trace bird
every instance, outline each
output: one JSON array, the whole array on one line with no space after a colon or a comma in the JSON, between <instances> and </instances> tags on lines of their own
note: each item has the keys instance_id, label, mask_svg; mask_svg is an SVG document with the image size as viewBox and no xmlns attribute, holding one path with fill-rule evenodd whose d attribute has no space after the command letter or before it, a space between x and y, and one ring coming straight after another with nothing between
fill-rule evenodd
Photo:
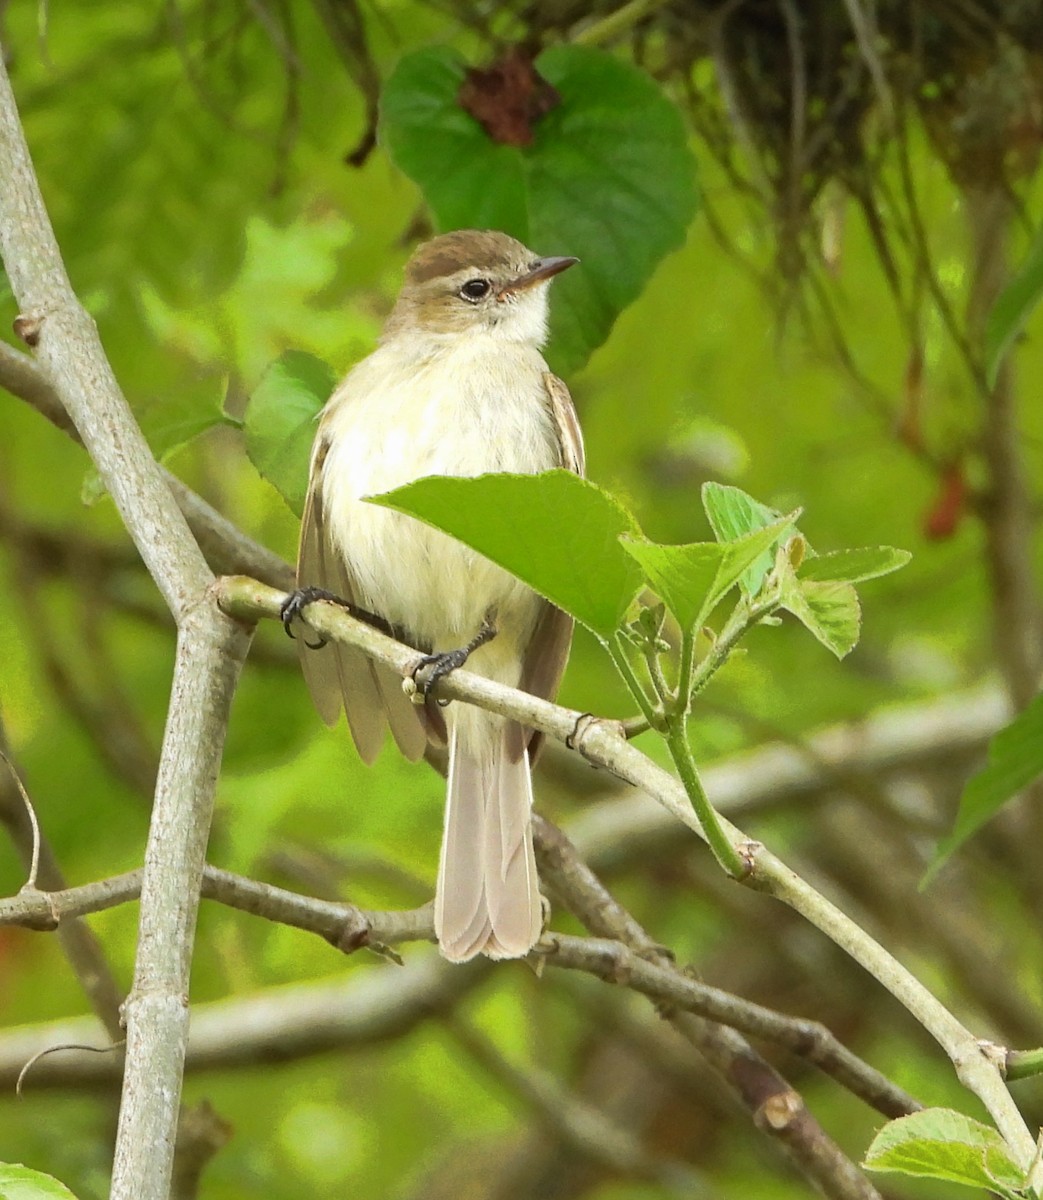
<instances>
[{"instance_id":1,"label":"bird","mask_svg":"<svg viewBox=\"0 0 1043 1200\"><path fill-rule=\"evenodd\" d=\"M319 414L301 530L296 588L282 610L287 632L311 598L335 598L419 651L421 704L411 701L398 674L345 644L299 642L305 678L320 716L332 726L343 708L356 748L365 763L372 764L390 731L404 757L415 762L431 747L448 746L447 796L434 906L434 927L442 956L454 962L527 956L542 934L544 914L533 847L531 767L542 737L515 722L461 702L442 708L430 693L439 677L463 664L484 677L553 700L569 654L574 622L567 614L479 553L413 517L365 502L365 497L386 492L426 475L473 476L493 472L536 473L557 468L585 474L583 439L568 387L550 371L541 351L548 334L548 295L550 280L579 261L571 256L541 257L507 234L493 230L455 230L435 237L416 248L375 351L352 368Z\"/></svg>"}]
</instances>

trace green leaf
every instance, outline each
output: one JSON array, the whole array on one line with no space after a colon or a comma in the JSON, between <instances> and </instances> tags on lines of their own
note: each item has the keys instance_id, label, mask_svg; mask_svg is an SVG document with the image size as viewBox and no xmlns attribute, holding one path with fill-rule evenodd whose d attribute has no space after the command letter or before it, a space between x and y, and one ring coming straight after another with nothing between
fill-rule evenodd
<instances>
[{"instance_id":1,"label":"green leaf","mask_svg":"<svg viewBox=\"0 0 1043 1200\"><path fill-rule=\"evenodd\" d=\"M783 517L781 513L759 502L737 487L708 482L703 485L701 493L703 505L716 538L722 542L732 541L773 525ZM770 542L738 580L743 591L748 596L756 595L773 566L772 546ZM772 541L782 542L789 532L796 532L795 520L800 516L800 510L795 510L786 521L782 530Z\"/></svg>"},{"instance_id":2,"label":"green leaf","mask_svg":"<svg viewBox=\"0 0 1043 1200\"><path fill-rule=\"evenodd\" d=\"M646 73L605 52L578 46L555 46L536 59L536 71L556 90L560 102L534 123L532 144L520 146L495 142L457 100L467 69L463 60L449 48L429 48L405 56L384 87L381 100L381 136L396 164L419 185L440 229L487 227L505 230L541 254L573 254L583 263L554 284L552 361L560 370L574 370L604 341L618 314L636 298L665 253L681 245L697 207L693 160L681 114Z\"/></svg>"},{"instance_id":3,"label":"green leaf","mask_svg":"<svg viewBox=\"0 0 1043 1200\"><path fill-rule=\"evenodd\" d=\"M0 1164L0 1200L75 1200L73 1193L57 1180L50 1176L18 1164Z\"/></svg>"},{"instance_id":4,"label":"green leaf","mask_svg":"<svg viewBox=\"0 0 1043 1200\"><path fill-rule=\"evenodd\" d=\"M996 1130L955 1111L946 1109L928 1109L890 1122L881 1129L868 1149L864 1164L870 1170L937 1179L998 1192L1003 1196L1013 1198L1024 1182L1024 1173L1010 1157L1005 1143Z\"/></svg>"},{"instance_id":5,"label":"green leaf","mask_svg":"<svg viewBox=\"0 0 1043 1200\"><path fill-rule=\"evenodd\" d=\"M604 639L614 634L642 582L637 564L622 548L619 535L639 533L634 519L621 505L597 486L563 469L537 474L489 474L471 478L427 476L369 501L415 516L463 542L514 574Z\"/></svg>"},{"instance_id":6,"label":"green leaf","mask_svg":"<svg viewBox=\"0 0 1043 1200\"><path fill-rule=\"evenodd\" d=\"M136 414L142 429L156 458L161 460L206 431L218 425L234 423L223 410L220 396L208 388L204 390L185 389L143 406Z\"/></svg>"},{"instance_id":7,"label":"green leaf","mask_svg":"<svg viewBox=\"0 0 1043 1200\"><path fill-rule=\"evenodd\" d=\"M860 630L861 612L857 593L851 584L840 580L804 581L793 576L783 587L781 605L799 620L822 644L839 658L846 656L858 642Z\"/></svg>"},{"instance_id":8,"label":"green leaf","mask_svg":"<svg viewBox=\"0 0 1043 1200\"><path fill-rule=\"evenodd\" d=\"M306 493L311 450L316 430L316 418L335 386L335 376L328 365L312 355L300 352L287 352L269 367L247 404L244 426L247 453L256 468L278 490L295 513L302 515Z\"/></svg>"},{"instance_id":9,"label":"green leaf","mask_svg":"<svg viewBox=\"0 0 1043 1200\"><path fill-rule=\"evenodd\" d=\"M986 766L969 780L962 794L954 827L950 834L942 840L921 886L926 886L948 858L1013 797L1043 774L1043 694L1036 696L1024 710L1008 725L996 733L989 745Z\"/></svg>"},{"instance_id":10,"label":"green leaf","mask_svg":"<svg viewBox=\"0 0 1043 1200\"><path fill-rule=\"evenodd\" d=\"M809 555L797 571L798 578L803 581L839 581L854 583L876 578L898 570L910 561L912 555L907 551L885 546L843 550L819 555Z\"/></svg>"},{"instance_id":11,"label":"green leaf","mask_svg":"<svg viewBox=\"0 0 1043 1200\"><path fill-rule=\"evenodd\" d=\"M702 625L722 598L749 568L791 525L792 516L782 518L733 541L679 545L661 545L645 539L634 539L624 535L622 540L623 548L639 562L651 587L662 599L683 628L688 629Z\"/></svg>"},{"instance_id":12,"label":"green leaf","mask_svg":"<svg viewBox=\"0 0 1043 1200\"><path fill-rule=\"evenodd\" d=\"M986 374L990 387L994 385L999 369L1009 350L1027 320L1043 296L1043 226L1037 232L1024 262L999 295L988 317L985 335Z\"/></svg>"}]
</instances>

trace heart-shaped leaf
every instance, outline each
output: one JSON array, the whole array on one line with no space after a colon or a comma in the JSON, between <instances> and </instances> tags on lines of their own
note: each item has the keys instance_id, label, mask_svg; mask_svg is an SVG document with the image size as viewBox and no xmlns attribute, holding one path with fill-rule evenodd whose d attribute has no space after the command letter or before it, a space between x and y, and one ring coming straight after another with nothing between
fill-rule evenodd
<instances>
[{"instance_id":1,"label":"heart-shaped leaf","mask_svg":"<svg viewBox=\"0 0 1043 1200\"><path fill-rule=\"evenodd\" d=\"M397 165L420 186L440 228L498 228L518 238L537 253L578 255L582 264L554 284L552 363L562 371L577 368L606 337L619 312L635 299L665 253L681 245L697 206L693 160L681 114L646 73L607 53L579 46L557 46L545 51L534 61L537 74L553 89L542 113L532 119L530 144L510 144L495 140L459 102L469 72L463 60L449 48L427 48L404 57L384 88L381 101L381 136Z\"/></svg>"}]
</instances>

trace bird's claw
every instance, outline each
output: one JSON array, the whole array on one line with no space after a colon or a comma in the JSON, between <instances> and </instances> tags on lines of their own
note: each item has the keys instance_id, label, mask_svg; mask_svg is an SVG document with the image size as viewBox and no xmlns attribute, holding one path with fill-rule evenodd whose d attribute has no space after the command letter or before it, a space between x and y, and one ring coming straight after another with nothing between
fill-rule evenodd
<instances>
[{"instance_id":1,"label":"bird's claw","mask_svg":"<svg viewBox=\"0 0 1043 1200\"><path fill-rule=\"evenodd\" d=\"M419 694L426 698L438 681L466 663L470 652L468 648L464 647L445 652L423 655L412 670L411 676ZM422 674L429 668L426 674Z\"/></svg>"},{"instance_id":2,"label":"bird's claw","mask_svg":"<svg viewBox=\"0 0 1043 1200\"><path fill-rule=\"evenodd\" d=\"M421 695L426 698L438 681L465 664L473 652L496 636L496 627L491 613L483 623L475 637L465 646L448 651L424 655L418 661L411 673L412 679ZM429 667L429 672L422 678L417 677ZM437 701L443 706L449 701Z\"/></svg>"},{"instance_id":3,"label":"bird's claw","mask_svg":"<svg viewBox=\"0 0 1043 1200\"><path fill-rule=\"evenodd\" d=\"M316 587L297 588L287 596L280 609L280 619L289 638L296 639L291 626L294 620L303 620L303 610L310 604L318 600L326 600L343 607L348 607L345 601L328 590ZM303 644L310 649L319 649L327 644L327 639L320 634L318 642L314 643L305 640Z\"/></svg>"}]
</instances>

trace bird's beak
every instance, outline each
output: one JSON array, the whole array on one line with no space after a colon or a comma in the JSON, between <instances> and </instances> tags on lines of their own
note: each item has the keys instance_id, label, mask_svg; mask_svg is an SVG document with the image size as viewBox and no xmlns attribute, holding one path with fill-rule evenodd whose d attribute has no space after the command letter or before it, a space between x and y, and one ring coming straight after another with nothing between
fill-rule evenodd
<instances>
[{"instance_id":1,"label":"bird's beak","mask_svg":"<svg viewBox=\"0 0 1043 1200\"><path fill-rule=\"evenodd\" d=\"M497 300L502 300L507 297L527 289L554 276L578 263L579 258L568 256L541 258L526 272L501 287L497 295Z\"/></svg>"}]
</instances>

